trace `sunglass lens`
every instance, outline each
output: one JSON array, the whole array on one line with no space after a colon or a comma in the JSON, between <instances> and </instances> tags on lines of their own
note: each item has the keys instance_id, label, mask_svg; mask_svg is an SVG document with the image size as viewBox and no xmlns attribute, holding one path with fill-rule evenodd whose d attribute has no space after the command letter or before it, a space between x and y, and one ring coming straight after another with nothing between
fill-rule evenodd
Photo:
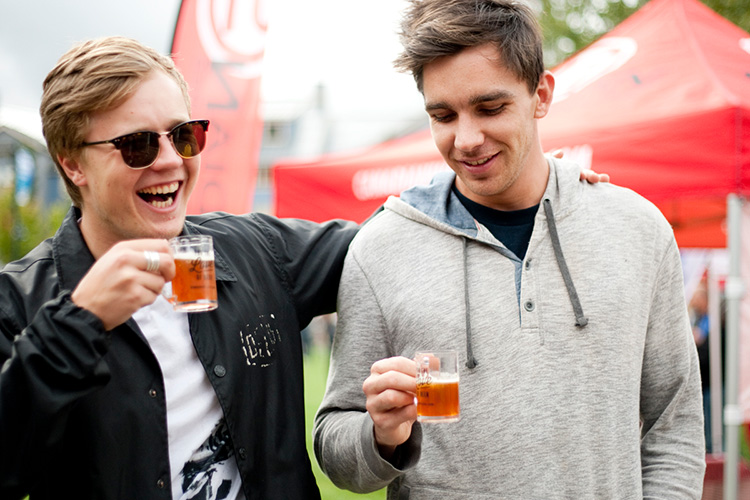
<instances>
[{"instance_id":1,"label":"sunglass lens","mask_svg":"<svg viewBox=\"0 0 750 500\"><path fill-rule=\"evenodd\" d=\"M198 122L189 122L178 127L172 131L172 137L175 148L180 156L184 158L191 158L197 155L202 151L205 144L206 136L204 128L202 124Z\"/></svg>"},{"instance_id":2,"label":"sunglass lens","mask_svg":"<svg viewBox=\"0 0 750 500\"><path fill-rule=\"evenodd\" d=\"M158 134L151 132L138 132L125 137L121 140L119 149L126 164L133 168L141 168L149 166L156 160L159 152L159 138Z\"/></svg>"}]
</instances>

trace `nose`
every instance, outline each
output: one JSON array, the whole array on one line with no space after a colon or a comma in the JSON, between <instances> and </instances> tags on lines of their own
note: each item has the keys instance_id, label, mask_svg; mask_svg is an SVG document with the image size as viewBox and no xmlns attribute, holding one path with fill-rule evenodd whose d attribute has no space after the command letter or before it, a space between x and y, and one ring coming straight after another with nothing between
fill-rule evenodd
<instances>
[{"instance_id":1,"label":"nose","mask_svg":"<svg viewBox=\"0 0 750 500\"><path fill-rule=\"evenodd\" d=\"M183 159L177 153L168 134L164 134L159 137L159 153L157 159L151 167L152 169L157 170L172 168L176 168L182 165Z\"/></svg>"},{"instance_id":2,"label":"nose","mask_svg":"<svg viewBox=\"0 0 750 500\"><path fill-rule=\"evenodd\" d=\"M457 122L457 126L455 131L454 144L455 148L464 152L469 152L474 150L483 144L484 140L484 134L479 123L475 120L469 117L461 117Z\"/></svg>"}]
</instances>

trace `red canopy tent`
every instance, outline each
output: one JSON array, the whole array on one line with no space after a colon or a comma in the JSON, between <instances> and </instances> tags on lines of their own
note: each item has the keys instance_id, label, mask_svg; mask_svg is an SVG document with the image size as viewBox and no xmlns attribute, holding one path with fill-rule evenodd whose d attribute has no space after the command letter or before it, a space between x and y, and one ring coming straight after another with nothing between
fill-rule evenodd
<instances>
[{"instance_id":1,"label":"red canopy tent","mask_svg":"<svg viewBox=\"0 0 750 500\"><path fill-rule=\"evenodd\" d=\"M696 0L653 0L598 41L554 70L558 83L550 113L540 121L540 132L545 148L569 148L587 153L594 169L611 174L614 183L632 188L658 205L673 225L680 247L725 247L727 234L722 230L728 193L745 194L750 186L750 36Z\"/></svg>"},{"instance_id":2,"label":"red canopy tent","mask_svg":"<svg viewBox=\"0 0 750 500\"><path fill-rule=\"evenodd\" d=\"M613 182L633 189L657 204L675 228L678 243L684 247L725 247L727 235L723 229L727 193L747 194L750 189L750 35L695 0L653 0L606 35L553 70L557 80L555 101L548 116L538 122L544 150L563 148L569 158L575 158L601 172L610 173ZM396 194L413 184L426 182L433 171L445 168L427 130L362 151L325 156L314 161L284 161L274 165L276 214L281 217L299 217L319 221L338 217L361 221L391 194Z\"/></svg>"},{"instance_id":3,"label":"red canopy tent","mask_svg":"<svg viewBox=\"0 0 750 500\"><path fill-rule=\"evenodd\" d=\"M280 217L296 217L320 222L334 218L342 218L361 222L374 212L389 195L396 194L416 184L427 184L436 171L448 169L434 145L429 129L411 135L386 142L368 149L342 154L333 154L311 161L300 161L292 160L279 162L273 166L276 214Z\"/></svg>"}]
</instances>

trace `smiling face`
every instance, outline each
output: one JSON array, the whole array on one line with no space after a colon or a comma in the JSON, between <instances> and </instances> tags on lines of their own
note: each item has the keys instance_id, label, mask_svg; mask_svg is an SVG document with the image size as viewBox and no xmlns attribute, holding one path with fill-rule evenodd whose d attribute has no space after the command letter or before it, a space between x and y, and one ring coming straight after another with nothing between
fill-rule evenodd
<instances>
[{"instance_id":1,"label":"smiling face","mask_svg":"<svg viewBox=\"0 0 750 500\"><path fill-rule=\"evenodd\" d=\"M463 195L480 204L500 210L516 210L530 207L540 202L546 186L549 171L538 136L536 120L545 116L551 103L554 81L549 71L544 73L535 92L531 94L526 84L504 66L496 48L488 44L465 49L454 55L440 57L423 68L423 92L426 110L429 114L433 138L444 159L456 174L456 186Z\"/></svg>"},{"instance_id":2,"label":"smiling face","mask_svg":"<svg viewBox=\"0 0 750 500\"><path fill-rule=\"evenodd\" d=\"M159 156L152 166L139 170L133 170L126 166L119 151L111 144L102 144L84 148L76 159L62 157L61 162L67 176L80 188L83 199L81 229L88 246L97 257L119 241L138 238L168 238L178 235L182 231L188 200L197 180L200 164L200 156L184 160L177 154L167 135L159 138ZM107 140L136 131L151 131L166 133L179 123L189 120L189 114L183 94L177 83L162 71L154 71L139 86L131 97L114 109L92 114L88 132L85 137L86 143Z\"/></svg>"}]
</instances>

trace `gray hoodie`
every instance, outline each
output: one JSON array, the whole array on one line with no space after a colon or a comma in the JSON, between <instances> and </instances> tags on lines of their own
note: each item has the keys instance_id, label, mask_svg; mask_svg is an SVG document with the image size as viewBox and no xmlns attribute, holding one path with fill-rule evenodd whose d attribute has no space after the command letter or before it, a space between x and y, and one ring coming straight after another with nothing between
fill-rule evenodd
<instances>
[{"instance_id":1,"label":"gray hoodie","mask_svg":"<svg viewBox=\"0 0 750 500\"><path fill-rule=\"evenodd\" d=\"M578 181L579 166L551 159L550 175L524 261L518 259L470 216L451 191L453 173L438 176L430 186L415 188L388 200L384 211L364 226L349 248L339 292L339 323L333 347L327 390L313 428L315 453L323 470L338 486L363 493L389 486L388 499L582 499L700 498L705 467L700 384L696 351L691 335L684 296L680 258L670 226L655 207L632 191L609 184L590 185ZM460 396L461 421L450 424L414 424L410 440L399 448L394 465L380 458L373 439L373 424L366 411L362 385L374 361L396 355L411 357L422 349L456 349L462 353Z\"/></svg>"}]
</instances>

